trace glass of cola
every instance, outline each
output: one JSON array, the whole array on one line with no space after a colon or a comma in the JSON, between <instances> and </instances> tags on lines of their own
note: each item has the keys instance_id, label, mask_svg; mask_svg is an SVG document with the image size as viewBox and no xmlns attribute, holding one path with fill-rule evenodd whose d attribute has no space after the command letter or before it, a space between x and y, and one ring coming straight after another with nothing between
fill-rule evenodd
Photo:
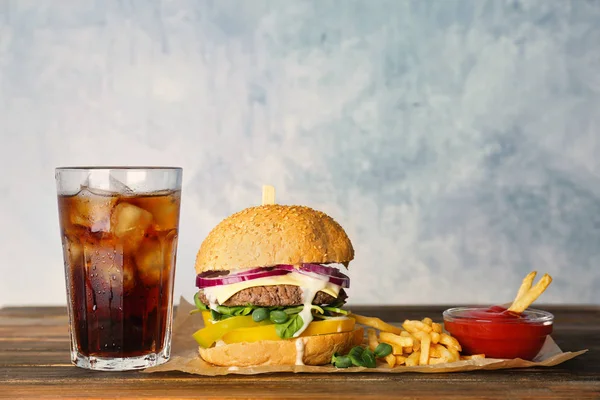
<instances>
[{"instance_id":1,"label":"glass of cola","mask_svg":"<svg viewBox=\"0 0 600 400\"><path fill-rule=\"evenodd\" d=\"M165 363L170 356L173 292L180 206L182 169L169 167L76 167L72 168L57 168L55 173L58 195L58 205L67 289L71 344L71 360L76 366L96 370L123 370L140 369Z\"/></svg>"}]
</instances>

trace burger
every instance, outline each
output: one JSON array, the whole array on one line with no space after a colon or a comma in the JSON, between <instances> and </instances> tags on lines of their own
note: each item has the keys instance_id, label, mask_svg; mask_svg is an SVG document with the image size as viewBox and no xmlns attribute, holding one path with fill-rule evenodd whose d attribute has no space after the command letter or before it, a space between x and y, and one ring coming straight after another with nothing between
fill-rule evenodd
<instances>
[{"instance_id":1,"label":"burger","mask_svg":"<svg viewBox=\"0 0 600 400\"><path fill-rule=\"evenodd\" d=\"M334 353L345 353L363 341L363 329L355 326L355 321L343 307L347 297L346 290L349 286L349 278L340 270L347 268L354 255L352 244L343 228L328 215L308 207L270 204L245 209L226 218L215 227L201 244L195 263L197 292L194 297L197 312L202 312L205 326L193 335L199 345L199 354L207 363L222 366L295 365L321 365L330 363Z\"/></svg>"}]
</instances>

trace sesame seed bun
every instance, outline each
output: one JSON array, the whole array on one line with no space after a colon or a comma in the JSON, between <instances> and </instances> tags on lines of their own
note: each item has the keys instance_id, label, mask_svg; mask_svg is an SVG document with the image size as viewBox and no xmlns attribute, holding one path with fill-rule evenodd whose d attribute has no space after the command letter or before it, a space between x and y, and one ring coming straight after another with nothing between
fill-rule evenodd
<instances>
[{"instance_id":1,"label":"sesame seed bun","mask_svg":"<svg viewBox=\"0 0 600 400\"><path fill-rule=\"evenodd\" d=\"M354 251L351 243L343 228L330 217L322 212L303 206L290 206L274 204L248 208L230 216L217 225L209 234L202 244L196 258L195 269L198 274L212 270L227 270L232 271L253 267L266 267L281 264L324 263L342 263L346 264L354 258Z\"/></svg>"},{"instance_id":2,"label":"sesame seed bun","mask_svg":"<svg viewBox=\"0 0 600 400\"><path fill-rule=\"evenodd\" d=\"M236 366L240 367L274 365L295 365L298 357L298 349L295 344L298 339L304 342L300 348L303 365L322 365L329 364L334 353L346 354L352 347L362 343L364 334L363 328L358 328L352 331L339 333L301 337L297 339L275 340L268 340L253 342L236 343L208 348L199 347L199 354L206 361L214 365L223 366Z\"/></svg>"}]
</instances>

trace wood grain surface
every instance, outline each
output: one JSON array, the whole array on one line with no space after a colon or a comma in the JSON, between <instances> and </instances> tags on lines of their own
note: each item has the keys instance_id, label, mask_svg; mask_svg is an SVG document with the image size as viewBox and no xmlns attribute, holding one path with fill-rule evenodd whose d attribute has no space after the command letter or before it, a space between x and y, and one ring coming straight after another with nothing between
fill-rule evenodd
<instances>
[{"instance_id":1,"label":"wood grain surface","mask_svg":"<svg viewBox=\"0 0 600 400\"><path fill-rule=\"evenodd\" d=\"M139 372L91 372L70 365L66 310L62 308L36 307L17 307L0 309L0 398L201 398L355 398L376 399L400 397L433 399L446 398L465 398L480 399L499 398L526 399L541 398L600 399L600 306L539 306L555 314L555 329L553 338L564 351L574 351L588 348L590 352L556 367L518 370L485 371L447 374L276 374L252 376L201 377L177 372L146 374ZM355 307L351 308L356 313L378 316L387 321L399 321L440 315L446 306L378 307Z\"/></svg>"}]
</instances>

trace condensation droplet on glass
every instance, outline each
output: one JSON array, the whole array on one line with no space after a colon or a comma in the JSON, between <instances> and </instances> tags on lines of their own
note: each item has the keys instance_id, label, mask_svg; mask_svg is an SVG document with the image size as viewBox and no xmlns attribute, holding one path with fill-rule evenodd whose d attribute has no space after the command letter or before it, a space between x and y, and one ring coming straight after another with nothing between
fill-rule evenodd
<instances>
[{"instance_id":1,"label":"condensation droplet on glass","mask_svg":"<svg viewBox=\"0 0 600 400\"><path fill-rule=\"evenodd\" d=\"M97 307L97 306L95 303L92 308L93 311L96 311Z\"/></svg>"}]
</instances>

